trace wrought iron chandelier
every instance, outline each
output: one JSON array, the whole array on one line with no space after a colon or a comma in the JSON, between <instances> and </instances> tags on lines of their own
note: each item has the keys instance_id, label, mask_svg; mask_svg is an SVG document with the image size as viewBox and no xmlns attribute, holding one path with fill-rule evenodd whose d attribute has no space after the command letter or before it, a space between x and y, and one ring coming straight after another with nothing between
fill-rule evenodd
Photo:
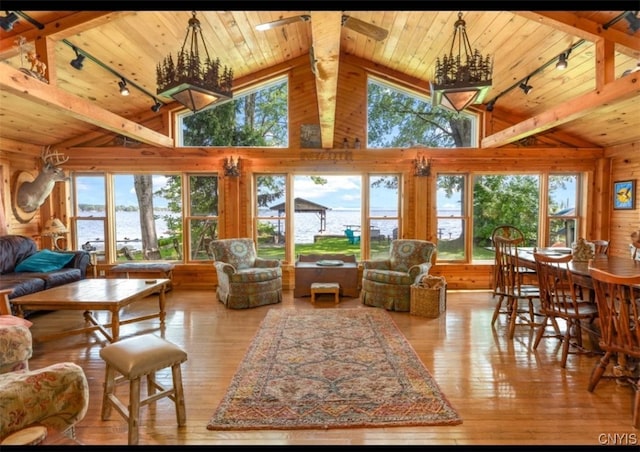
<instances>
[{"instance_id":1,"label":"wrought iron chandelier","mask_svg":"<svg viewBox=\"0 0 640 452\"><path fill-rule=\"evenodd\" d=\"M196 13L194 10L188 24L188 29L181 49L175 63L171 55L165 58L163 62L157 66L157 92L158 96L171 97L195 113L200 110L219 101L232 98L232 91L233 71L225 66L222 68L219 58L212 60L207 49L200 25L200 21L196 17ZM200 40L204 51L205 59L201 62L198 39Z\"/></svg>"},{"instance_id":2,"label":"wrought iron chandelier","mask_svg":"<svg viewBox=\"0 0 640 452\"><path fill-rule=\"evenodd\" d=\"M449 54L437 59L434 78L430 83L431 87L432 105L441 105L459 112L472 104L481 103L492 84L492 63L489 56L484 56L476 49L472 49L466 31L466 23L462 18L462 11L454 25L454 34ZM458 54L454 56L454 49L457 39Z\"/></svg>"}]
</instances>

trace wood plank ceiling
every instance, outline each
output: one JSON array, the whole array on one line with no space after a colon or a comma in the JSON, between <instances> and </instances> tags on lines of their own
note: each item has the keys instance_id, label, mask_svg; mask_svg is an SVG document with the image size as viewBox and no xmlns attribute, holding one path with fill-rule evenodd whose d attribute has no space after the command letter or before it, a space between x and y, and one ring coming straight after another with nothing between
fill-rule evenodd
<instances>
[{"instance_id":1,"label":"wood plank ceiling","mask_svg":"<svg viewBox=\"0 0 640 452\"><path fill-rule=\"evenodd\" d=\"M191 11L21 11L20 19L11 31L0 30L0 59L5 65L0 73L0 139L39 145L76 142L91 133L109 131L155 146L172 146L172 139L140 125L158 113L150 111L156 91L156 64L169 54L175 55L183 43ZM640 71L624 76L625 71L637 70L640 63L640 31L631 32L622 11L471 11L463 13L472 47L494 58L493 85L484 102L496 99L493 114L510 120L514 126L482 139L481 147L502 146L530 136L552 131L575 137L570 144L585 147L607 147L640 141ZM315 72L323 148L331 148L334 142L336 95L341 57L351 56L365 60L380 69L428 86L436 61L449 51L458 11L197 11L209 52L234 70L234 89L239 90L263 78L270 68L306 64ZM72 43L150 94L134 89L124 102L117 89L118 78L98 64L85 60L84 69L76 70L68 64L75 56ZM48 66L48 84L24 75L19 69L29 67L17 45L20 39L38 52ZM343 14L388 30L386 39L379 41L343 25ZM554 70L555 62L543 70L538 70L581 40L585 40L569 54L569 67L563 71ZM264 31L255 30L258 24L305 14L311 17ZM527 96L516 86L534 72L528 83L535 89ZM314 64L308 58L312 48Z\"/></svg>"}]
</instances>

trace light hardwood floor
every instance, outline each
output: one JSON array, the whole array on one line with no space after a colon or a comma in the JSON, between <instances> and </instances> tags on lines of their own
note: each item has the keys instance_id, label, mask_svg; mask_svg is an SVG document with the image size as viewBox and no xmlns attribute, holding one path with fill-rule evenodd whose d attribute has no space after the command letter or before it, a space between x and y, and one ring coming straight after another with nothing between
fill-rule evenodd
<instances>
[{"instance_id":1,"label":"light hardwood floor","mask_svg":"<svg viewBox=\"0 0 640 452\"><path fill-rule=\"evenodd\" d=\"M494 301L489 293L482 291L448 291L447 312L434 319L393 312L389 313L463 419L463 424L452 426L314 430L208 431L205 426L223 395L261 321L269 309L335 309L332 296L321 296L314 307L307 298L293 298L291 291L285 291L284 303L245 310L228 310L216 300L214 292L176 289L168 293L168 313L164 332L158 328L158 319L125 325L121 329L121 338L148 332L160 335L184 348L190 357L182 367L187 409L187 427L177 428L173 404L167 398L141 410L140 445L298 445L302 444L341 445L437 445L637 444L640 433L631 426L632 390L609 379L602 380L594 393L587 392L588 379L597 357L570 354L566 369L559 368L560 349L558 340L545 338L535 352L531 350L532 336L529 327L517 327L515 340L507 340L504 319L499 319L494 330L490 325ZM110 420L101 421L100 413L104 365L98 352L107 342L96 332L43 342L36 341L30 367L34 369L59 361L74 361L84 368L90 387L90 404L87 416L76 426L77 438L86 445L126 445L127 427L125 421L114 411ZM80 311L59 311L32 316L34 337L83 322ZM156 297L133 304L126 315L153 311L157 306ZM378 309L365 306L357 299L342 299L337 309ZM160 381L169 383L170 373L162 370L158 375Z\"/></svg>"}]
</instances>

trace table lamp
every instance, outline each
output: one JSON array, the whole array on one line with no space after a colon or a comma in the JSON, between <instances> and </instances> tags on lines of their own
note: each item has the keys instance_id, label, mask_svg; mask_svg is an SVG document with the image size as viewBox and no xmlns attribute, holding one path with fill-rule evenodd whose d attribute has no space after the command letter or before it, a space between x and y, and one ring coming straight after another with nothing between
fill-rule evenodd
<instances>
[{"instance_id":1,"label":"table lamp","mask_svg":"<svg viewBox=\"0 0 640 452\"><path fill-rule=\"evenodd\" d=\"M43 229L42 235L51 238L52 242L52 250L64 250L59 246L58 241L59 239L64 237L69 231L61 220L54 217L47 220Z\"/></svg>"}]
</instances>

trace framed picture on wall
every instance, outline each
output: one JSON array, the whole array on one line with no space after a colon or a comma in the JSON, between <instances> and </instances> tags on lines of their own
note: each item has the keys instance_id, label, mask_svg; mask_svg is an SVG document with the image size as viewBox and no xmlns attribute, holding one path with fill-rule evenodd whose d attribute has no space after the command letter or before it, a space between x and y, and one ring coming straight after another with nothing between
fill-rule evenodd
<instances>
[{"instance_id":1,"label":"framed picture on wall","mask_svg":"<svg viewBox=\"0 0 640 452\"><path fill-rule=\"evenodd\" d=\"M635 209L635 180L628 180L624 181L615 181L613 188L613 208L616 210L631 210Z\"/></svg>"}]
</instances>

